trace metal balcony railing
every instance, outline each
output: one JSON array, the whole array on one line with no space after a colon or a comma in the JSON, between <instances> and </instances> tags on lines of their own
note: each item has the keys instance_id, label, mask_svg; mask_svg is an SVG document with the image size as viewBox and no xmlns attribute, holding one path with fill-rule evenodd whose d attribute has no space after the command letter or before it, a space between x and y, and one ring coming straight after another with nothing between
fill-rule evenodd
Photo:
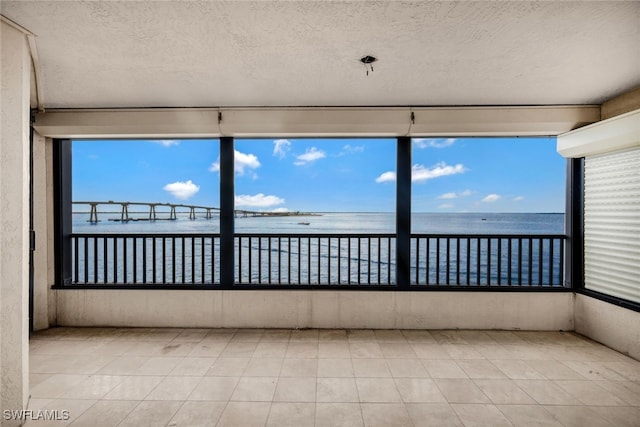
<instances>
[{"instance_id":1,"label":"metal balcony railing","mask_svg":"<svg viewBox=\"0 0 640 427\"><path fill-rule=\"evenodd\" d=\"M134 284L151 285L155 284L212 285L220 282L219 263L220 258L219 235L213 234L72 234L73 268L73 284Z\"/></svg>"},{"instance_id":2,"label":"metal balcony railing","mask_svg":"<svg viewBox=\"0 0 640 427\"><path fill-rule=\"evenodd\" d=\"M301 234L289 235L267 234L256 235L236 234L236 282L240 284L266 284L319 285L323 284L338 285L391 285L395 280L395 234Z\"/></svg>"},{"instance_id":3,"label":"metal balcony railing","mask_svg":"<svg viewBox=\"0 0 640 427\"><path fill-rule=\"evenodd\" d=\"M394 288L396 269L396 238L394 234L234 234L235 287L296 287L333 286L343 288ZM562 235L511 235L413 234L411 238L410 271L411 289L471 287L531 287L558 288L564 285L564 249L566 237ZM72 234L72 285L128 286L133 285L171 285L215 288L220 286L220 236L215 234L95 234Z\"/></svg>"},{"instance_id":4,"label":"metal balcony railing","mask_svg":"<svg viewBox=\"0 0 640 427\"><path fill-rule=\"evenodd\" d=\"M458 286L462 285L495 286L539 286L562 287L564 282L564 251L565 235L489 235L437 234L414 234L412 238L412 282L418 285Z\"/></svg>"}]
</instances>

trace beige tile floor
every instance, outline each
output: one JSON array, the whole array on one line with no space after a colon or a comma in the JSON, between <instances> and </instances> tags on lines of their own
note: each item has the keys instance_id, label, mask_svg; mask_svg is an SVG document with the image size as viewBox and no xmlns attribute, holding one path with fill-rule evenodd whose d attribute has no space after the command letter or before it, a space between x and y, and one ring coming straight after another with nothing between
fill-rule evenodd
<instances>
[{"instance_id":1,"label":"beige tile floor","mask_svg":"<svg viewBox=\"0 0 640 427\"><path fill-rule=\"evenodd\" d=\"M34 334L30 344L31 395L30 410L69 410L68 421L29 421L26 426L64 425L79 426L368 426L640 426L640 362L573 333L556 332L484 331L181 329L151 328L56 328Z\"/></svg>"}]
</instances>

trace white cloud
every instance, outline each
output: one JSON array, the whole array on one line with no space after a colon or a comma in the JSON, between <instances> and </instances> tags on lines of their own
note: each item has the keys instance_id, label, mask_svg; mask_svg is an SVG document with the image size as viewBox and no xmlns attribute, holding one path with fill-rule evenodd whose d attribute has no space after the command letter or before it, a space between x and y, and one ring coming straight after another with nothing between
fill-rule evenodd
<instances>
[{"instance_id":1,"label":"white cloud","mask_svg":"<svg viewBox=\"0 0 640 427\"><path fill-rule=\"evenodd\" d=\"M271 212L278 213L285 213L290 212L288 208L282 207L278 208L276 208L271 211Z\"/></svg>"},{"instance_id":2,"label":"white cloud","mask_svg":"<svg viewBox=\"0 0 640 427\"><path fill-rule=\"evenodd\" d=\"M239 175L244 175L246 170L249 169L255 170L261 165L257 157L253 154L247 154L234 150L234 165L235 173ZM219 159L210 166L209 171L216 172L220 170L220 164ZM256 177L254 174L254 178Z\"/></svg>"},{"instance_id":3,"label":"white cloud","mask_svg":"<svg viewBox=\"0 0 640 427\"><path fill-rule=\"evenodd\" d=\"M325 152L316 148L317 147L311 147L313 148L307 149L305 153L296 157L297 161L293 163L299 166L311 163L322 158L326 157Z\"/></svg>"},{"instance_id":4,"label":"white cloud","mask_svg":"<svg viewBox=\"0 0 640 427\"><path fill-rule=\"evenodd\" d=\"M461 163L454 166L447 165L444 161L430 168L426 168L422 165L417 164L412 167L412 182L420 182L439 177L463 173L467 170L465 168Z\"/></svg>"},{"instance_id":5,"label":"white cloud","mask_svg":"<svg viewBox=\"0 0 640 427\"><path fill-rule=\"evenodd\" d=\"M237 195L235 198L235 205L238 206L261 207L268 207L283 204L285 200L276 196L272 195L264 195L263 193L259 193L255 195Z\"/></svg>"},{"instance_id":6,"label":"white cloud","mask_svg":"<svg viewBox=\"0 0 640 427\"><path fill-rule=\"evenodd\" d=\"M245 171L245 168L256 169L260 167L260 163L257 157L253 154L248 154L242 153L236 150L235 153L235 170L239 175L243 175Z\"/></svg>"},{"instance_id":7,"label":"white cloud","mask_svg":"<svg viewBox=\"0 0 640 427\"><path fill-rule=\"evenodd\" d=\"M415 146L422 149L427 148L444 148L448 147L452 145L456 142L456 138L439 139L419 138L415 138L412 140Z\"/></svg>"},{"instance_id":8,"label":"white cloud","mask_svg":"<svg viewBox=\"0 0 640 427\"><path fill-rule=\"evenodd\" d=\"M447 204L442 204L438 206L438 208L443 209L448 209L456 207L452 204L445 203Z\"/></svg>"},{"instance_id":9,"label":"white cloud","mask_svg":"<svg viewBox=\"0 0 640 427\"><path fill-rule=\"evenodd\" d=\"M165 147L167 147L176 146L180 144L180 141L176 140L157 140L151 142L162 145Z\"/></svg>"},{"instance_id":10,"label":"white cloud","mask_svg":"<svg viewBox=\"0 0 640 427\"><path fill-rule=\"evenodd\" d=\"M456 193L454 192L448 192L450 193L445 193L437 197L439 199L454 199L458 197Z\"/></svg>"},{"instance_id":11,"label":"white cloud","mask_svg":"<svg viewBox=\"0 0 640 427\"><path fill-rule=\"evenodd\" d=\"M495 202L501 198L501 196L497 194L493 193L488 195L482 199L482 202L488 203Z\"/></svg>"},{"instance_id":12,"label":"white cloud","mask_svg":"<svg viewBox=\"0 0 640 427\"><path fill-rule=\"evenodd\" d=\"M396 180L396 173L391 171L389 171L381 174L376 180L377 183L390 182L392 182Z\"/></svg>"},{"instance_id":13,"label":"white cloud","mask_svg":"<svg viewBox=\"0 0 640 427\"><path fill-rule=\"evenodd\" d=\"M418 164L413 165L412 170L412 182L420 182L439 177L463 173L467 170L461 163L454 166L448 165L442 161L431 168L427 168L422 165ZM391 170L380 175L376 180L377 183L396 181L396 173ZM454 193L448 193L449 197L440 197L443 198L455 198L449 195ZM469 190L465 190L462 194L466 195Z\"/></svg>"},{"instance_id":14,"label":"white cloud","mask_svg":"<svg viewBox=\"0 0 640 427\"><path fill-rule=\"evenodd\" d=\"M190 180L184 182L179 181L172 183L167 184L162 188L168 192L176 198L181 200L185 200L193 196L199 191L200 187L196 185Z\"/></svg>"},{"instance_id":15,"label":"white cloud","mask_svg":"<svg viewBox=\"0 0 640 427\"><path fill-rule=\"evenodd\" d=\"M352 146L349 144L343 146L342 151L337 155L339 156L343 156L349 154L354 154L359 153L364 151L365 147L361 145L362 146Z\"/></svg>"},{"instance_id":16,"label":"white cloud","mask_svg":"<svg viewBox=\"0 0 640 427\"><path fill-rule=\"evenodd\" d=\"M279 139L273 141L274 147L273 151L273 155L282 158L286 157L287 153L290 149L291 145L290 141L286 139Z\"/></svg>"},{"instance_id":17,"label":"white cloud","mask_svg":"<svg viewBox=\"0 0 640 427\"><path fill-rule=\"evenodd\" d=\"M513 199L513 200L517 202L520 201L524 200L526 198L522 196L518 196Z\"/></svg>"},{"instance_id":18,"label":"white cloud","mask_svg":"<svg viewBox=\"0 0 640 427\"><path fill-rule=\"evenodd\" d=\"M451 192L445 193L437 197L439 199L457 199L455 198L470 196L473 192L470 190L465 190L463 191L458 193L454 192Z\"/></svg>"}]
</instances>

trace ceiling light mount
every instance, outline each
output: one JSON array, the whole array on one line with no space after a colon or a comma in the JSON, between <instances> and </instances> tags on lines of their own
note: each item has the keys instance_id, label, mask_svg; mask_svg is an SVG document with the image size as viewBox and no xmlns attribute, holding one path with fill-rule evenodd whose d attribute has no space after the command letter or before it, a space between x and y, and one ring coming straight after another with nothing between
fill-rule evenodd
<instances>
[{"instance_id":1,"label":"ceiling light mount","mask_svg":"<svg viewBox=\"0 0 640 427\"><path fill-rule=\"evenodd\" d=\"M369 55L363 56L360 60L363 64L365 67L367 76L369 75L369 71L373 72L374 71L373 66L372 64L377 61L376 57Z\"/></svg>"}]
</instances>

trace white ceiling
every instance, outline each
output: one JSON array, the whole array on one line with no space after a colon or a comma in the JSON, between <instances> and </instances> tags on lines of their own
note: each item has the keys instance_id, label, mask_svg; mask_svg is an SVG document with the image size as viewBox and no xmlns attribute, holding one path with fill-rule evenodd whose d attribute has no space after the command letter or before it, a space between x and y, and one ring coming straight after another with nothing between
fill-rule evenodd
<instances>
[{"instance_id":1,"label":"white ceiling","mask_svg":"<svg viewBox=\"0 0 640 427\"><path fill-rule=\"evenodd\" d=\"M274 106L511 105L598 104L640 84L640 2L519 2L293 1L128 1L110 2L78 1L1 1L1 13L36 34L46 108ZM369 54L380 58L368 76L358 58Z\"/></svg>"}]
</instances>

